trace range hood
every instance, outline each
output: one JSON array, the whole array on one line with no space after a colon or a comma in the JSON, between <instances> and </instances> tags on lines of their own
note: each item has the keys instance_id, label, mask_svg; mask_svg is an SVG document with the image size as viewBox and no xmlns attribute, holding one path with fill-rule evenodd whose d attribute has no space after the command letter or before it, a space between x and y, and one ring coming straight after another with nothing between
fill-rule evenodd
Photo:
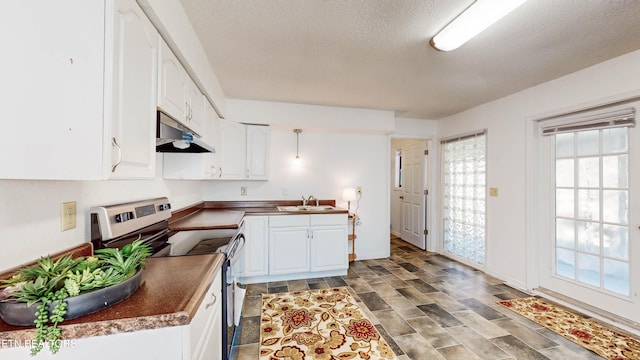
<instances>
[{"instance_id":1,"label":"range hood","mask_svg":"<svg viewBox=\"0 0 640 360\"><path fill-rule=\"evenodd\" d=\"M215 153L214 147L200 140L200 138L190 130L161 111L157 111L156 152L189 153Z\"/></svg>"}]
</instances>

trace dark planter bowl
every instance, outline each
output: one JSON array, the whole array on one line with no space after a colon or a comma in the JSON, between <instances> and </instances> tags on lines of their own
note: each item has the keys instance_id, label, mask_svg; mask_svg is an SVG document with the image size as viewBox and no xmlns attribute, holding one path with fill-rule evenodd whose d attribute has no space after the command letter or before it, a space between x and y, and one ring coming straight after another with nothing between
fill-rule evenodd
<instances>
[{"instance_id":1,"label":"dark planter bowl","mask_svg":"<svg viewBox=\"0 0 640 360\"><path fill-rule=\"evenodd\" d=\"M109 307L127 298L137 291L142 282L142 271L138 271L134 276L120 283L108 287L65 299L68 304L67 312L63 319L69 320L95 312ZM29 306L25 303L8 301L10 302L0 302L0 318L8 324L19 326L34 326L35 314L38 303ZM54 307L55 303L50 305L49 309L50 313Z\"/></svg>"}]
</instances>

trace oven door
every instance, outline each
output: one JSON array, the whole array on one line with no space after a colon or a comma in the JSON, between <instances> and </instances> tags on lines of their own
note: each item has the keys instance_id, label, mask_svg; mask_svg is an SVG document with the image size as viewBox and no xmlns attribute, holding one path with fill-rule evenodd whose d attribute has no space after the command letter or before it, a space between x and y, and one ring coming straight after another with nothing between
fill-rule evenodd
<instances>
[{"instance_id":1,"label":"oven door","mask_svg":"<svg viewBox=\"0 0 640 360\"><path fill-rule=\"evenodd\" d=\"M238 283L235 275L237 272L237 266L239 266L239 260L244 250L245 238L243 233L239 232L230 240L228 244L219 248L218 252L225 254L226 259L223 266L223 276L226 283L223 287L223 299L226 299L223 303L223 339L224 349L223 360L230 359L233 347L239 336L238 325L239 325L245 292L245 288Z\"/></svg>"}]
</instances>

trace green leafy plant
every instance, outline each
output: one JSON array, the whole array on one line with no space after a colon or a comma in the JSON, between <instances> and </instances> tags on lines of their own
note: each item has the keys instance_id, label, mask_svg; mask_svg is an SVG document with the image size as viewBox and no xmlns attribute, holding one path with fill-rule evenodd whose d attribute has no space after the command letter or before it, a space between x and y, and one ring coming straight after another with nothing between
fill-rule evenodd
<instances>
[{"instance_id":1,"label":"green leafy plant","mask_svg":"<svg viewBox=\"0 0 640 360\"><path fill-rule=\"evenodd\" d=\"M145 261L152 253L151 247L139 238L121 249L102 249L96 250L94 256L74 258L67 256L62 257L55 261L48 257L39 259L36 265L23 268L11 278L6 280L0 280L0 301L24 302L29 306L36 304L35 331L35 345L31 350L31 356L37 355L43 348L46 341L52 354L58 353L60 346L59 340L61 331L57 325L64 321L68 305L65 299L117 284L128 279L133 276L144 267Z\"/></svg>"}]
</instances>

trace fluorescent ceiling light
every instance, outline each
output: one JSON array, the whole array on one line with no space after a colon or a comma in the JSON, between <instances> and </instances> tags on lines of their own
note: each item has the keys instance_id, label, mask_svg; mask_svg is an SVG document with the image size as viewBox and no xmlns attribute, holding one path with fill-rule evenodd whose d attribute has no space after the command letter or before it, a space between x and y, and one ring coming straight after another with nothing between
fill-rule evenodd
<instances>
[{"instance_id":1,"label":"fluorescent ceiling light","mask_svg":"<svg viewBox=\"0 0 640 360\"><path fill-rule=\"evenodd\" d=\"M450 51L456 49L506 15L524 3L527 0L478 0L457 17L435 36L431 40L431 45L435 48L442 51Z\"/></svg>"}]
</instances>

